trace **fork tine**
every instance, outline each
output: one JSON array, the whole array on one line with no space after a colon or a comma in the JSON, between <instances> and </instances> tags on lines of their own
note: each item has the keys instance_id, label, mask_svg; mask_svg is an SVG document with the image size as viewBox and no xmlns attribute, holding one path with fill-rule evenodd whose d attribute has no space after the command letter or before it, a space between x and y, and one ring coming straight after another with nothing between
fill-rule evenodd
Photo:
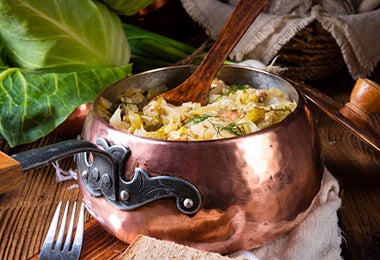
<instances>
[{"instance_id":1,"label":"fork tine","mask_svg":"<svg viewBox=\"0 0 380 260\"><path fill-rule=\"evenodd\" d=\"M44 241L43 246L41 250L41 252L44 251L51 250L53 245L57 227L58 223L61 206L62 202L60 201L58 205L54 214L53 219L49 227L48 232Z\"/></svg>"},{"instance_id":2,"label":"fork tine","mask_svg":"<svg viewBox=\"0 0 380 260\"><path fill-rule=\"evenodd\" d=\"M56 240L55 239L59 218L61 207L62 202L59 202L51 223L41 251L39 259L44 259L50 260L54 259L71 260L78 260L79 258L82 246L84 229L84 205L82 202L80 209L74 240L72 246L71 245L74 222L76 211L76 202L75 202L72 210L71 215L69 226L67 232L65 242L62 249L62 244L65 231L66 221L68 213L69 202L66 203L65 209L62 218L60 228L58 232L58 236ZM55 245L53 249L54 240L55 241Z\"/></svg>"},{"instance_id":3,"label":"fork tine","mask_svg":"<svg viewBox=\"0 0 380 260\"><path fill-rule=\"evenodd\" d=\"M76 202L74 202L73 208L72 212L69 226L68 231L66 235L66 239L64 244L63 251L68 251L71 243L72 234L74 223L75 214L76 210Z\"/></svg>"},{"instance_id":4,"label":"fork tine","mask_svg":"<svg viewBox=\"0 0 380 260\"><path fill-rule=\"evenodd\" d=\"M72 247L71 254L76 255L79 257L81 250L83 242L84 224L84 205L82 202L80 209L80 211L77 226L75 236Z\"/></svg>"},{"instance_id":5,"label":"fork tine","mask_svg":"<svg viewBox=\"0 0 380 260\"><path fill-rule=\"evenodd\" d=\"M61 250L62 246L63 239L65 231L66 222L68 210L68 206L69 202L66 202L65 210L64 211L62 220L59 231L58 235L54 249L58 251L59 250Z\"/></svg>"}]
</instances>

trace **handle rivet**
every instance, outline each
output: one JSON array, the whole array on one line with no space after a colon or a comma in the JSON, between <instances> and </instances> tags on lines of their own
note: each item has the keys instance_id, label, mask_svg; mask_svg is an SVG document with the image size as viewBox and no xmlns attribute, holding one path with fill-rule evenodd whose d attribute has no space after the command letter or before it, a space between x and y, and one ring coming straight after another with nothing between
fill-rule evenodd
<instances>
[{"instance_id":1,"label":"handle rivet","mask_svg":"<svg viewBox=\"0 0 380 260\"><path fill-rule=\"evenodd\" d=\"M81 175L83 179L87 179L86 180L88 179L88 171L86 170L84 170Z\"/></svg>"},{"instance_id":2,"label":"handle rivet","mask_svg":"<svg viewBox=\"0 0 380 260\"><path fill-rule=\"evenodd\" d=\"M183 202L184 207L190 209L188 208L192 208L194 204L193 200L192 200L188 198L186 198Z\"/></svg>"},{"instance_id":3,"label":"handle rivet","mask_svg":"<svg viewBox=\"0 0 380 260\"><path fill-rule=\"evenodd\" d=\"M127 191L123 190L120 192L120 196L121 200L126 201L129 199L129 193Z\"/></svg>"},{"instance_id":4,"label":"handle rivet","mask_svg":"<svg viewBox=\"0 0 380 260\"><path fill-rule=\"evenodd\" d=\"M110 188L112 186L112 182L110 176L106 174L102 176L101 185L106 188Z\"/></svg>"},{"instance_id":5,"label":"handle rivet","mask_svg":"<svg viewBox=\"0 0 380 260\"><path fill-rule=\"evenodd\" d=\"M95 168L91 170L91 175L90 175L92 180L97 182L99 179L100 178L99 171L97 168Z\"/></svg>"}]
</instances>

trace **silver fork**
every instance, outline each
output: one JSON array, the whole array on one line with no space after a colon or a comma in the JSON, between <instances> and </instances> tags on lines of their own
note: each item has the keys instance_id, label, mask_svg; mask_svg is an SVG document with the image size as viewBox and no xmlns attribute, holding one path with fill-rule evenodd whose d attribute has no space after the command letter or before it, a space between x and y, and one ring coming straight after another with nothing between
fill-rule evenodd
<instances>
[{"instance_id":1,"label":"silver fork","mask_svg":"<svg viewBox=\"0 0 380 260\"><path fill-rule=\"evenodd\" d=\"M62 202L59 202L51 223L43 245L42 249L40 253L39 259L60 259L75 260L79 259L80 254L82 246L83 239L84 223L84 207L83 202L80 208L80 212L74 239L72 246L71 244L74 222L76 205L75 201L73 208L70 222L66 236L65 242L62 246L66 223L66 219L68 214L68 210L69 202L67 202L63 215L58 235L54 246L55 237L60 214L60 211Z\"/></svg>"}]
</instances>

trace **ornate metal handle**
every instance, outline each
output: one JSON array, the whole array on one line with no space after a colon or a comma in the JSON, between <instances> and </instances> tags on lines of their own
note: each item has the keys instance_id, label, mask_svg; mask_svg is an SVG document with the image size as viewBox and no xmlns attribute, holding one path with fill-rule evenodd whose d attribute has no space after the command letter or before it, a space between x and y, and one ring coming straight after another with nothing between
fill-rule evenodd
<instances>
[{"instance_id":1,"label":"ornate metal handle","mask_svg":"<svg viewBox=\"0 0 380 260\"><path fill-rule=\"evenodd\" d=\"M80 178L88 192L94 196L98 197L102 196L117 208L124 210L134 209L155 200L168 197L175 197L177 208L182 212L186 214L193 214L197 212L201 205L201 197L198 189L192 184L180 178L165 176L150 177L148 173L140 168L136 168L132 180L124 180L124 165L129 156L130 152L126 147L119 145L114 145L110 146L104 138L97 138L97 144L104 149L99 152L83 153L76 154L76 159Z\"/></svg>"}]
</instances>

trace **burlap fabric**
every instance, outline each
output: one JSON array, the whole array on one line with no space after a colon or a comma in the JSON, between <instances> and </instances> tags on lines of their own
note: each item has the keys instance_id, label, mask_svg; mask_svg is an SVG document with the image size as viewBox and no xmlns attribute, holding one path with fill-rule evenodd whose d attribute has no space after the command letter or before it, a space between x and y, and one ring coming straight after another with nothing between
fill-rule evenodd
<instances>
[{"instance_id":1,"label":"burlap fabric","mask_svg":"<svg viewBox=\"0 0 380 260\"><path fill-rule=\"evenodd\" d=\"M297 1L291 0L277 0L271 2L266 11L260 14L232 52L230 56L231 60L240 61L246 59L256 59L268 65L279 53L281 49L298 33L313 23L318 23L323 29L327 31L336 42L346 65L353 78L368 76L380 60L380 44L378 44L380 23L380 0L301 0ZM203 27L210 38L215 40L236 5L237 0L224 1L214 0L181 0L185 9L191 17ZM331 50L330 45L322 46L320 55Z\"/></svg>"}]
</instances>

